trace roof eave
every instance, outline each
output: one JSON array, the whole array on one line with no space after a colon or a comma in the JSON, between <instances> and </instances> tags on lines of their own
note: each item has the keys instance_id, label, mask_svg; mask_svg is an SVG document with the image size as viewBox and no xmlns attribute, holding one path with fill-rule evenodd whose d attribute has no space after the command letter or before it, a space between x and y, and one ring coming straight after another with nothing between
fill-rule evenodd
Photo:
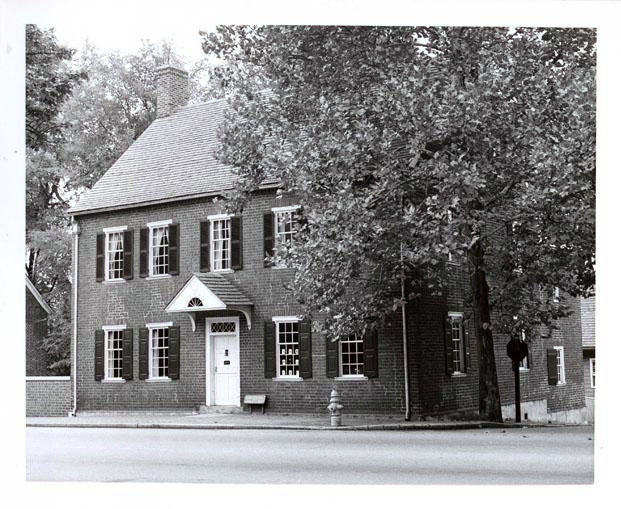
<instances>
[{"instance_id":1,"label":"roof eave","mask_svg":"<svg viewBox=\"0 0 621 509\"><path fill-rule=\"evenodd\" d=\"M70 217L74 217L101 213L115 211L132 209L183 201L220 196L224 193L233 190L233 188L226 188L218 191L173 197L127 204L118 205L106 207L92 208L80 210L81 209L69 209L68 213ZM267 183L259 186L258 190L276 189L282 185L279 183Z\"/></svg>"}]
</instances>

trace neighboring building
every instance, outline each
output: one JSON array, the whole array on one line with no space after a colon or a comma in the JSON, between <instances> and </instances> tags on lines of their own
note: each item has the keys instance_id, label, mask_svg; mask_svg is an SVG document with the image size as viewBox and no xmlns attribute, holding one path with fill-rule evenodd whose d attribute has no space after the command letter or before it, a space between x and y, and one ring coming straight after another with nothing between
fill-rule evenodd
<instances>
[{"instance_id":1,"label":"neighboring building","mask_svg":"<svg viewBox=\"0 0 621 509\"><path fill-rule=\"evenodd\" d=\"M48 363L47 353L44 347L44 340L48 332L48 315L52 312L49 306L43 299L41 295L26 275L25 281L26 283L26 299L25 303L26 309L26 376L45 376L49 373L47 369Z\"/></svg>"},{"instance_id":2,"label":"neighboring building","mask_svg":"<svg viewBox=\"0 0 621 509\"><path fill-rule=\"evenodd\" d=\"M585 399L587 411L587 421L593 423L594 421L594 411L596 374L595 335L595 296L585 299L581 299L580 303L582 326L583 371L584 375Z\"/></svg>"},{"instance_id":3,"label":"neighboring building","mask_svg":"<svg viewBox=\"0 0 621 509\"><path fill-rule=\"evenodd\" d=\"M295 239L297 201L294 196L277 197L278 182L264 182L240 215L227 216L218 197L234 187L234 174L213 157L225 105L223 99L187 107L187 73L168 67L160 69L157 118L71 211L76 233L77 344L76 355L77 410L193 409L203 405L241 407L245 395L267 394L267 409L279 412L325 412L331 389L337 386L347 413L405 413L402 325L400 313L370 337L352 337L336 342L314 331L311 322L286 287L292 276L291 269L272 266L264 260L279 242ZM427 295L406 307L410 409L414 419L429 416L475 416L478 411L478 362L473 327L465 301L469 273L457 263L451 263L451 289L445 297ZM574 410L580 404L572 394L576 369L580 370L580 337L570 334L550 337L545 345L556 352L564 366L555 385L548 380L546 350L532 349L533 364L523 397L546 402L546 416L562 409ZM504 404L512 401L511 371L506 372L504 342L499 337L497 355Z\"/></svg>"},{"instance_id":4,"label":"neighboring building","mask_svg":"<svg viewBox=\"0 0 621 509\"><path fill-rule=\"evenodd\" d=\"M585 394L582 365L582 334L580 304L578 299L567 297L567 302L570 306L571 314L556 323L556 328L551 331L541 326L538 336L526 339L529 345L529 356L520 364L521 416L523 421L582 423L586 421ZM495 350L504 418L515 419L515 393L514 376L510 360L505 352L506 340L495 342Z\"/></svg>"}]
</instances>

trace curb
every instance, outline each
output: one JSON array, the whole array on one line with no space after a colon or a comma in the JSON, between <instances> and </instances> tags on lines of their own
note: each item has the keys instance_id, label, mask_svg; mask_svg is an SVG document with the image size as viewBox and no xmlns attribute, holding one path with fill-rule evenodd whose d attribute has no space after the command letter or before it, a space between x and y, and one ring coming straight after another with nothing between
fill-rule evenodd
<instances>
[{"instance_id":1,"label":"curb","mask_svg":"<svg viewBox=\"0 0 621 509\"><path fill-rule=\"evenodd\" d=\"M491 422L469 423L447 423L381 424L333 426L303 425L289 425L267 424L262 425L224 424L192 424L170 423L41 423L26 423L26 427L67 428L145 429L222 430L294 430L323 431L331 430L338 431L421 431L437 430L439 431L446 430L491 429L549 427L559 427L562 425L536 424L497 423Z\"/></svg>"}]
</instances>

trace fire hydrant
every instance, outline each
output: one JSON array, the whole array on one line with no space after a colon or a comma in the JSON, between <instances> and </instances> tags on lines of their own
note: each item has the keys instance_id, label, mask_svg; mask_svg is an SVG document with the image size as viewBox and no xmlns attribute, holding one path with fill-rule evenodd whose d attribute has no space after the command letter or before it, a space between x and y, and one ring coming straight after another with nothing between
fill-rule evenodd
<instances>
[{"instance_id":1,"label":"fire hydrant","mask_svg":"<svg viewBox=\"0 0 621 509\"><path fill-rule=\"evenodd\" d=\"M335 388L331 392L329 405L327 407L331 414L331 426L341 426L341 410L344 406L340 404L340 398L338 393Z\"/></svg>"}]
</instances>

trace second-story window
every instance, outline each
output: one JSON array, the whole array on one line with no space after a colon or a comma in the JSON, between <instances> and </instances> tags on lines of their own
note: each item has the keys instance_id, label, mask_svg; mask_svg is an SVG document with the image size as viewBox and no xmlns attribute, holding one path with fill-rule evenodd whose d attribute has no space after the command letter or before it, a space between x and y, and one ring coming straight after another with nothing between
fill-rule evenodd
<instances>
[{"instance_id":1,"label":"second-story window","mask_svg":"<svg viewBox=\"0 0 621 509\"><path fill-rule=\"evenodd\" d=\"M211 220L212 258L212 270L217 271L231 269L231 221L230 217L224 217L222 218L215 218Z\"/></svg>"},{"instance_id":2,"label":"second-story window","mask_svg":"<svg viewBox=\"0 0 621 509\"><path fill-rule=\"evenodd\" d=\"M271 258L278 252L279 248L288 248L292 246L298 226L299 216L298 211L300 206L288 206L272 208L271 212L264 214L264 219L263 223L264 231L264 267L270 267L275 265ZM277 267L282 267L282 264L276 264Z\"/></svg>"},{"instance_id":3,"label":"second-story window","mask_svg":"<svg viewBox=\"0 0 621 509\"><path fill-rule=\"evenodd\" d=\"M169 235L168 226L151 227L151 236L150 241L152 269L151 271L151 275L161 275L168 274L169 258Z\"/></svg>"},{"instance_id":4,"label":"second-story window","mask_svg":"<svg viewBox=\"0 0 621 509\"><path fill-rule=\"evenodd\" d=\"M96 234L96 281L111 281L116 282L131 279L133 275L132 258L132 231L128 230L127 226L114 227L104 228L102 233Z\"/></svg>"},{"instance_id":5,"label":"second-story window","mask_svg":"<svg viewBox=\"0 0 621 509\"><path fill-rule=\"evenodd\" d=\"M123 275L123 232L111 232L107 234L106 261L106 280L113 280L122 279Z\"/></svg>"},{"instance_id":6,"label":"second-story window","mask_svg":"<svg viewBox=\"0 0 621 509\"><path fill-rule=\"evenodd\" d=\"M179 274L179 224L171 222L173 220L165 220L151 223L147 223L147 227L140 230L140 277L159 277Z\"/></svg>"},{"instance_id":7,"label":"second-story window","mask_svg":"<svg viewBox=\"0 0 621 509\"><path fill-rule=\"evenodd\" d=\"M292 244L294 236L296 232L296 211L297 207L288 207L286 208L282 208L274 209L275 223L275 238L277 246L280 245L290 247Z\"/></svg>"}]
</instances>

